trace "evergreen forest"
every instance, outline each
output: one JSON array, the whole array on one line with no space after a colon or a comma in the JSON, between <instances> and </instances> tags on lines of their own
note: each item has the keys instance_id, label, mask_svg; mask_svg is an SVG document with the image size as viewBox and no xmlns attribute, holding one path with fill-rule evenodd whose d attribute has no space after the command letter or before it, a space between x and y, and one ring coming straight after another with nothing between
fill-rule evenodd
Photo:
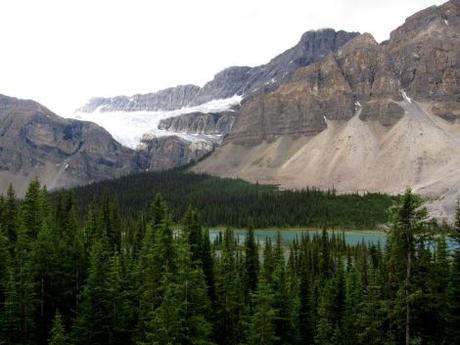
<instances>
[{"instance_id":1,"label":"evergreen forest","mask_svg":"<svg viewBox=\"0 0 460 345\"><path fill-rule=\"evenodd\" d=\"M140 175L137 187L122 194L123 179L80 188L72 192L49 193L38 181L32 181L24 198L18 200L12 187L0 200L0 344L5 345L154 345L289 345L337 345L460 344L460 205L457 205L456 223L450 234L458 244L456 249L448 250L445 236L436 232L421 199L409 190L392 202L377 201L373 196L347 196L341 199L332 192L322 193L315 191L291 192L286 196L272 187L248 186L240 181L222 181L228 193L206 195L207 188L213 188L214 178L198 175L183 178L197 179L196 184L184 182L182 186L153 187L159 180ZM348 225L379 223L383 214L388 216L388 240L385 247L364 243L349 246L340 234L329 235L325 232L300 237L287 247L280 240L256 242L253 227L264 225ZM214 223L247 227L248 233L243 243L238 242L229 227L220 240L211 243L206 226ZM329 202L329 214L323 217L318 209ZM299 199L308 201L308 209L302 211ZM142 197L128 207L140 188ZM220 204L228 213L218 210ZM340 204L336 213L330 211Z\"/></svg>"}]
</instances>

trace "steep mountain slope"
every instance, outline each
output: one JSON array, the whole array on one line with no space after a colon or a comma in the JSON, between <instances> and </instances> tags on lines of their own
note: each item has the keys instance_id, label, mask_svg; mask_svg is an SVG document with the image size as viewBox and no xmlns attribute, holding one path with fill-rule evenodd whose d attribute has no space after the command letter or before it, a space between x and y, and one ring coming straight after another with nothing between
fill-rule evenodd
<instances>
[{"instance_id":1,"label":"steep mountain slope","mask_svg":"<svg viewBox=\"0 0 460 345\"><path fill-rule=\"evenodd\" d=\"M66 186L80 184L123 175L138 170L132 151L124 147L115 141L106 130L92 123L60 118L47 109L36 102L18 99L0 95L0 191L4 190L11 181L16 189L21 195L27 186L27 180L37 177L51 189Z\"/></svg>"},{"instance_id":2,"label":"steep mountain slope","mask_svg":"<svg viewBox=\"0 0 460 345\"><path fill-rule=\"evenodd\" d=\"M93 98L71 117L97 123L105 128L121 143L131 148L159 147L155 145L145 145L144 137L156 138L164 144L167 139L159 137L170 136L176 137L168 140L169 144L176 143L185 155L185 161L196 160L198 151L204 155L222 142L222 138L231 130L241 101L245 102L259 94L270 92L278 85L289 78L296 70L319 60L331 52L335 52L347 42L359 34L326 29L306 32L297 45L274 58L267 64L255 67L230 67L216 74L214 78L201 88L193 85L183 85L144 95L135 95L131 97L121 96L110 98ZM162 161L168 161L168 157L163 157Z\"/></svg>"},{"instance_id":3,"label":"steep mountain slope","mask_svg":"<svg viewBox=\"0 0 460 345\"><path fill-rule=\"evenodd\" d=\"M306 66L319 60L331 52L336 52L342 45L359 34L353 32L337 31L330 29L315 31L308 31L302 36L298 44L273 59L267 64L255 67L239 66L230 67L216 74L214 78L201 88L195 85L182 85L143 95L135 95L131 97L121 96L110 98L92 98L78 111L90 113L96 110L101 112L112 111L147 111L172 110L202 104L213 100L229 98L235 95L246 96L265 89L270 90L281 81L286 79L296 70L300 67Z\"/></svg>"},{"instance_id":4,"label":"steep mountain slope","mask_svg":"<svg viewBox=\"0 0 460 345\"><path fill-rule=\"evenodd\" d=\"M189 146L189 142L174 136L155 138L144 137L140 150L133 150L121 145L102 127L90 122L61 118L34 101L19 99L0 95L0 193L5 191L9 183L12 183L18 194L23 195L30 180L36 177L50 189L79 185L101 180L113 178L132 173L149 170L161 170L187 164L213 149L213 144L199 143Z\"/></svg>"},{"instance_id":5,"label":"steep mountain slope","mask_svg":"<svg viewBox=\"0 0 460 345\"><path fill-rule=\"evenodd\" d=\"M441 215L452 214L454 200L460 189L460 70L458 65L460 56L460 1L452 0L441 6L429 8L407 19L404 25L392 32L390 40L378 45L369 33L354 38L335 53L314 64L296 71L289 80L270 93L259 95L244 104L231 132L219 149L196 167L195 171L204 171L219 175L240 177L254 181L276 183L288 188L302 188L306 186L333 187L340 192L365 191L378 191L396 193L409 186L430 197L432 207Z\"/></svg>"}]
</instances>

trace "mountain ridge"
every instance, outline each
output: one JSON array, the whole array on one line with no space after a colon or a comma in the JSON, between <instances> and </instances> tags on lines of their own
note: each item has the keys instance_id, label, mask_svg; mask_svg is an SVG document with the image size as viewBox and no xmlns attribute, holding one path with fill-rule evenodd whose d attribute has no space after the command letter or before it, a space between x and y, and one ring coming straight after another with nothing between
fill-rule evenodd
<instances>
[{"instance_id":1,"label":"mountain ridge","mask_svg":"<svg viewBox=\"0 0 460 345\"><path fill-rule=\"evenodd\" d=\"M229 98L235 95L249 95L253 93L272 90L274 85L285 79L298 68L307 65L320 59L328 53L337 49L350 39L358 35L357 32L349 32L327 28L319 30L311 30L304 33L296 45L271 59L268 63L254 67L244 66L232 66L224 69L219 72L201 88L197 85L189 84L163 89L153 93L130 96L119 96L106 98L100 97L94 98L77 110L81 112L93 112L98 108L101 112L108 111L133 111L146 110L150 111L165 110L174 110L182 107L199 105L215 99Z\"/></svg>"},{"instance_id":2,"label":"mountain ridge","mask_svg":"<svg viewBox=\"0 0 460 345\"><path fill-rule=\"evenodd\" d=\"M460 59L460 1L452 0L442 5L428 8L408 18L405 23L392 32L389 41L378 44L370 34L363 34L352 39L336 52L313 64L299 69L289 79L272 92L261 95L243 104L231 132L225 139L223 145L191 170L222 176L236 176L254 182L279 184L283 188L303 188L307 186L334 188L339 192L374 191L398 193L408 186L412 186L430 200L430 207L438 217L453 215L455 200L460 190L460 179L456 176L460 170L460 69Z\"/></svg>"}]
</instances>

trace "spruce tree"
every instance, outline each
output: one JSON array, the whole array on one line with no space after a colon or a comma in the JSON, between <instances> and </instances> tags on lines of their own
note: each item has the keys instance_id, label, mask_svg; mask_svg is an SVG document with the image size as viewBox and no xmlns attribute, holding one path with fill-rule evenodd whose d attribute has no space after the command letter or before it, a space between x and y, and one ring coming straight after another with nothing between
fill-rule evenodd
<instances>
[{"instance_id":1,"label":"spruce tree","mask_svg":"<svg viewBox=\"0 0 460 345\"><path fill-rule=\"evenodd\" d=\"M110 257L107 278L107 291L106 291L108 303L110 304L111 330L112 328L111 335L110 344L129 344L135 324L134 320L135 314L130 298L130 293L127 282L127 278L125 275L122 262L119 254L116 253Z\"/></svg>"},{"instance_id":2,"label":"spruce tree","mask_svg":"<svg viewBox=\"0 0 460 345\"><path fill-rule=\"evenodd\" d=\"M44 217L44 205L46 196L42 193L40 184L38 179L33 179L29 185L23 202L21 205L21 217L22 225L26 232L32 239L36 239L39 231L40 231Z\"/></svg>"},{"instance_id":3,"label":"spruce tree","mask_svg":"<svg viewBox=\"0 0 460 345\"><path fill-rule=\"evenodd\" d=\"M59 312L56 312L53 322L53 326L51 332L51 336L49 340L49 345L68 345L70 342L66 334L63 323L62 322L62 318Z\"/></svg>"},{"instance_id":4,"label":"spruce tree","mask_svg":"<svg viewBox=\"0 0 460 345\"><path fill-rule=\"evenodd\" d=\"M317 315L317 321L316 325L314 341L316 345L336 345L333 341L334 326L331 319L331 287L329 283L321 289L321 294L319 300Z\"/></svg>"},{"instance_id":5,"label":"spruce tree","mask_svg":"<svg viewBox=\"0 0 460 345\"><path fill-rule=\"evenodd\" d=\"M251 228L249 228L245 239L245 267L246 293L250 294L256 291L257 286L259 266L259 258L258 247L255 240L254 230Z\"/></svg>"},{"instance_id":6,"label":"spruce tree","mask_svg":"<svg viewBox=\"0 0 460 345\"><path fill-rule=\"evenodd\" d=\"M312 344L313 340L313 324L311 298L310 287L311 283L308 278L308 273L306 261L305 256L302 261L304 261L300 273L300 280L299 293L300 297L299 314L298 318L300 338L302 344Z\"/></svg>"},{"instance_id":7,"label":"spruce tree","mask_svg":"<svg viewBox=\"0 0 460 345\"><path fill-rule=\"evenodd\" d=\"M275 328L274 321L275 323L276 312L273 306L273 300L274 296L270 284L268 284L262 276L260 280L256 291L253 297L255 308L254 313L251 318L249 329L248 342L249 345L269 345L276 344L278 338L275 333Z\"/></svg>"},{"instance_id":8,"label":"spruce tree","mask_svg":"<svg viewBox=\"0 0 460 345\"><path fill-rule=\"evenodd\" d=\"M8 186L6 199L4 205L2 224L3 230L7 236L11 251L14 252L14 245L16 241L18 234L19 229L18 208L18 201L17 203L15 192L11 184Z\"/></svg>"},{"instance_id":9,"label":"spruce tree","mask_svg":"<svg viewBox=\"0 0 460 345\"><path fill-rule=\"evenodd\" d=\"M94 242L90 256L90 263L88 279L82 294L82 301L80 311L75 322L73 333L74 339L79 343L85 344L100 345L110 344L112 337L112 317L113 313L111 300L109 300L108 287L109 257L106 244L101 240Z\"/></svg>"},{"instance_id":10,"label":"spruce tree","mask_svg":"<svg viewBox=\"0 0 460 345\"><path fill-rule=\"evenodd\" d=\"M447 339L453 344L460 343L460 198L457 202L454 238L456 244L456 248L453 254L452 263L448 293L449 306L447 318L448 325L447 334Z\"/></svg>"},{"instance_id":11,"label":"spruce tree","mask_svg":"<svg viewBox=\"0 0 460 345\"><path fill-rule=\"evenodd\" d=\"M236 248L236 242L232 230L226 229L224 235L221 256L217 265L216 288L216 337L217 343L225 345L235 344L240 341L240 337L244 330L242 323L242 317L244 314L244 291L241 276L238 265L238 260Z\"/></svg>"},{"instance_id":12,"label":"spruce tree","mask_svg":"<svg viewBox=\"0 0 460 345\"><path fill-rule=\"evenodd\" d=\"M411 190L407 189L398 204L391 210L392 226L389 236L390 254L392 260L398 262L394 278L398 288L397 293L398 299L404 312L404 341L406 345L411 345L411 326L412 322L411 307L411 298L414 290L412 284L413 265L415 250L415 245L417 237L426 231L426 223L427 211L421 198L413 194Z\"/></svg>"},{"instance_id":13,"label":"spruce tree","mask_svg":"<svg viewBox=\"0 0 460 345\"><path fill-rule=\"evenodd\" d=\"M214 262L214 257L210 241L209 233L208 229L203 232L202 247L202 266L203 272L205 276L207 287L208 296L212 304L214 304L216 299L215 285Z\"/></svg>"},{"instance_id":14,"label":"spruce tree","mask_svg":"<svg viewBox=\"0 0 460 345\"><path fill-rule=\"evenodd\" d=\"M359 344L368 345L366 344L381 345L386 344L388 337L384 327L386 310L382 294L382 287L383 283L375 269L371 268L369 271L369 284L365 293L361 301L357 304L353 314L348 315L353 318L347 325L345 331L356 330L352 332L354 341L350 341L347 336L348 344Z\"/></svg>"}]
</instances>

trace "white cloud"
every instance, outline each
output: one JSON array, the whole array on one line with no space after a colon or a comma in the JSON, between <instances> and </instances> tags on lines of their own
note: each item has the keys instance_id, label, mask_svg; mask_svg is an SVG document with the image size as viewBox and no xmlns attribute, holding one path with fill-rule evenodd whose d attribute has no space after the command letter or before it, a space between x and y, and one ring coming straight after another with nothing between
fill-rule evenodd
<instances>
[{"instance_id":1,"label":"white cloud","mask_svg":"<svg viewBox=\"0 0 460 345\"><path fill-rule=\"evenodd\" d=\"M428 6L445 2L436 0L316 0L285 0L281 1L265 0L128 0L124 1L110 0L1 0L0 5L0 93L37 100L61 114L71 111L82 104L91 96L108 96L149 92L178 84L189 83L202 84L223 68L232 65L255 65L263 63L296 43L302 33L310 29L329 28L371 32L380 41L387 38L390 31L402 23L406 17Z\"/></svg>"}]
</instances>

